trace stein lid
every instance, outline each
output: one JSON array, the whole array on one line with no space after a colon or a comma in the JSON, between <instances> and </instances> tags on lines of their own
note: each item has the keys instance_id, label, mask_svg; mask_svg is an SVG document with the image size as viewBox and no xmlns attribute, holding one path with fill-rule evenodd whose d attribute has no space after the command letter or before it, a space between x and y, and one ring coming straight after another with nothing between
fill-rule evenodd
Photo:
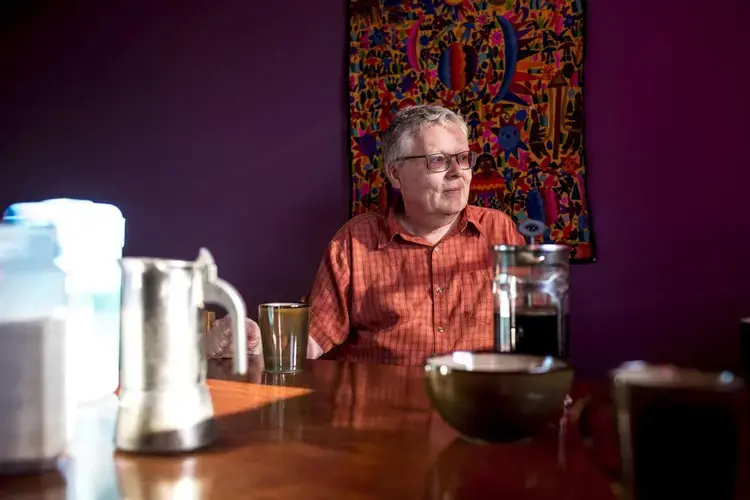
<instances>
[{"instance_id":1,"label":"stein lid","mask_svg":"<svg viewBox=\"0 0 750 500\"><path fill-rule=\"evenodd\" d=\"M570 247L565 245L551 244L513 245L498 244L491 247L495 255L495 260L496 266L565 266L569 266L570 256Z\"/></svg>"}]
</instances>

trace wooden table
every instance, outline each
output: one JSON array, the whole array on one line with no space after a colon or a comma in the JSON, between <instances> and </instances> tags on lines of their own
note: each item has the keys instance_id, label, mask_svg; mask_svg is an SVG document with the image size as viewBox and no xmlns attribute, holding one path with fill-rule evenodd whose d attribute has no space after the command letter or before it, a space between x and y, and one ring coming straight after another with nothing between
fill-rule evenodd
<instances>
[{"instance_id":1,"label":"wooden table","mask_svg":"<svg viewBox=\"0 0 750 500\"><path fill-rule=\"evenodd\" d=\"M144 499L189 498L301 498L312 499L355 498L456 499L460 498L567 499L615 499L612 482L573 432L560 450L555 434L524 444L477 446L466 443L431 410L423 385L421 368L347 364L320 360L310 362L307 371L293 375L270 375L263 372L258 359L251 356L248 376L238 377L231 374L231 360L210 361L209 378L220 436L216 445L200 453L173 457L112 454L111 441L112 407L107 415L93 413L85 427L89 435L80 438L60 475L0 479L0 497L43 498L66 498L87 499L131 498Z\"/></svg>"}]
</instances>

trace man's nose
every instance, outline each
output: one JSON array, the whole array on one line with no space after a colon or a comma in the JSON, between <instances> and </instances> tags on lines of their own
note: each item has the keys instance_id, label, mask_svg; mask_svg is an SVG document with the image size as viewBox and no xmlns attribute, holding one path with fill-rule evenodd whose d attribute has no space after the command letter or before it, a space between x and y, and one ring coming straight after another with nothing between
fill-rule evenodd
<instances>
[{"instance_id":1,"label":"man's nose","mask_svg":"<svg viewBox=\"0 0 750 500\"><path fill-rule=\"evenodd\" d=\"M447 171L447 175L452 178L459 177L461 173L461 168L456 157L452 156L449 159L449 167Z\"/></svg>"}]
</instances>

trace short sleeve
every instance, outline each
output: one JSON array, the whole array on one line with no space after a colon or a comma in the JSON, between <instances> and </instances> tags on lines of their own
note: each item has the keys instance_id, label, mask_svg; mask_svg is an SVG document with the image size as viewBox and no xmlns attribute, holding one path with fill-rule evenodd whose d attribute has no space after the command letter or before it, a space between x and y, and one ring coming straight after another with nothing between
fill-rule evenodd
<instances>
[{"instance_id":1,"label":"short sleeve","mask_svg":"<svg viewBox=\"0 0 750 500\"><path fill-rule=\"evenodd\" d=\"M348 230L340 230L327 247L318 269L310 296L311 315L310 320L309 335L321 348L325 352L342 343L347 339L350 331L349 308L350 303L351 265L350 238Z\"/></svg>"}]
</instances>

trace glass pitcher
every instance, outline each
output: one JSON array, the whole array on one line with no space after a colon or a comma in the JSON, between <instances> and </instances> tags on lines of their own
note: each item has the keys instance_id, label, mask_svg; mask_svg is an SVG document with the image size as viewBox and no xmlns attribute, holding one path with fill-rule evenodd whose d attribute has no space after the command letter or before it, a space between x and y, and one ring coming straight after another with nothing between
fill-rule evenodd
<instances>
[{"instance_id":1,"label":"glass pitcher","mask_svg":"<svg viewBox=\"0 0 750 500\"><path fill-rule=\"evenodd\" d=\"M499 352L512 352L545 356L550 355L567 359L569 355L568 323L569 247L561 245L544 244L520 246L496 245L492 247L495 257L493 288L494 312L494 336L495 350Z\"/></svg>"}]
</instances>

